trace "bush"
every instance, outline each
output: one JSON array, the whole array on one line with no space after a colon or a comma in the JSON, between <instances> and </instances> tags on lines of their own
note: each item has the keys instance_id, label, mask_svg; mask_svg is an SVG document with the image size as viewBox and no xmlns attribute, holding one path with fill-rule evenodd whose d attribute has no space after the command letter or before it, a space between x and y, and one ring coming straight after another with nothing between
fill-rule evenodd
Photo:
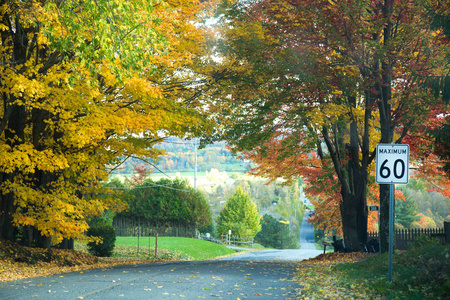
<instances>
[{"instance_id":1,"label":"bush","mask_svg":"<svg viewBox=\"0 0 450 300\"><path fill-rule=\"evenodd\" d=\"M438 246L441 244L440 243L439 239L430 237L431 236L425 235L421 235L413 240L410 244L409 247L410 251L412 249L420 248L426 246L432 245L434 246Z\"/></svg>"},{"instance_id":2,"label":"bush","mask_svg":"<svg viewBox=\"0 0 450 300\"><path fill-rule=\"evenodd\" d=\"M114 227L108 224L104 223L95 223L89 228L87 232L87 236L92 237L98 237L102 238L102 241L98 243L93 242L89 242L87 245L89 253L96 256L105 257L111 257L112 253L115 246L116 236Z\"/></svg>"},{"instance_id":3,"label":"bush","mask_svg":"<svg viewBox=\"0 0 450 300\"><path fill-rule=\"evenodd\" d=\"M200 233L204 235L206 233L210 233L211 236L215 236L215 229L214 224L209 224L211 225L201 228L198 229Z\"/></svg>"}]
</instances>

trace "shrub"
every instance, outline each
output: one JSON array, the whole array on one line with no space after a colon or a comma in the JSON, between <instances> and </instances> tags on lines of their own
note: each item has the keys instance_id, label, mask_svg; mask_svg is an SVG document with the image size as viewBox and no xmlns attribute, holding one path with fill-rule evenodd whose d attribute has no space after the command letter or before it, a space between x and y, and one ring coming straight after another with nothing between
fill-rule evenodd
<instances>
[{"instance_id":1,"label":"shrub","mask_svg":"<svg viewBox=\"0 0 450 300\"><path fill-rule=\"evenodd\" d=\"M409 249L414 249L419 248L430 245L437 246L441 245L439 239L430 237L431 236L425 235L421 235L413 240L410 244L409 247Z\"/></svg>"},{"instance_id":2,"label":"shrub","mask_svg":"<svg viewBox=\"0 0 450 300\"><path fill-rule=\"evenodd\" d=\"M87 232L87 236L92 237L99 237L103 239L99 243L91 242L87 243L88 251L93 255L103 257L111 257L112 253L115 246L116 236L114 227L108 224L99 222L94 224L89 228Z\"/></svg>"}]
</instances>

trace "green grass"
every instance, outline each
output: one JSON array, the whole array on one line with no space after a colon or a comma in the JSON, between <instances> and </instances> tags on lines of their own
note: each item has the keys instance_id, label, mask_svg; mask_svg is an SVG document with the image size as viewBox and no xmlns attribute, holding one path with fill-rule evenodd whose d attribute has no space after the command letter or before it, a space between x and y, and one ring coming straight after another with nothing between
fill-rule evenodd
<instances>
[{"instance_id":1,"label":"green grass","mask_svg":"<svg viewBox=\"0 0 450 300\"><path fill-rule=\"evenodd\" d=\"M260 250L271 249L273 248L267 248L263 246L262 245L257 243L253 243L253 246L249 248L252 248L256 250ZM248 247L246 246L245 246L246 248Z\"/></svg>"},{"instance_id":2,"label":"green grass","mask_svg":"<svg viewBox=\"0 0 450 300\"><path fill-rule=\"evenodd\" d=\"M393 282L388 281L388 254L373 254L357 262L361 257L351 253L346 255L350 258L350 262L338 263L325 259L316 261L313 268L301 268L297 277L301 288L301 294L311 298L326 299L337 299L345 296L351 299L449 299L450 291L450 245L440 245L436 242L428 240L413 247L407 251L395 251L393 262ZM355 260L351 260L352 255L356 256Z\"/></svg>"},{"instance_id":3,"label":"green grass","mask_svg":"<svg viewBox=\"0 0 450 300\"><path fill-rule=\"evenodd\" d=\"M210 259L222 256L230 255L236 253L234 249L229 249L222 245L198 239L178 237L158 237L158 246L156 256L155 255L155 237L146 237L140 237L139 239L136 237L117 237L112 257L132 259L154 259L156 258L172 260L201 260ZM79 251L87 252L86 246L76 242L75 249Z\"/></svg>"},{"instance_id":4,"label":"green grass","mask_svg":"<svg viewBox=\"0 0 450 300\"><path fill-rule=\"evenodd\" d=\"M337 266L334 270L346 274L346 282L362 282L370 285L374 292L384 295L389 295L389 299L443 299L450 294L450 261L449 257L450 253L450 245L443 246L431 243L417 247L405 252L395 252L393 259L393 280L389 283L388 276L388 258L387 254L373 256L365 261L352 264L345 264Z\"/></svg>"},{"instance_id":5,"label":"green grass","mask_svg":"<svg viewBox=\"0 0 450 300\"><path fill-rule=\"evenodd\" d=\"M193 260L200 260L209 259L221 256L232 254L236 252L235 250L229 249L221 245L207 241L192 238L174 237L158 237L158 249L162 249L177 253L182 257ZM116 245L129 246L137 247L138 240L137 237L117 237L116 241ZM149 241L149 237L142 237L139 239L140 247L144 248L148 248ZM155 248L155 237L150 237L150 247Z\"/></svg>"}]
</instances>

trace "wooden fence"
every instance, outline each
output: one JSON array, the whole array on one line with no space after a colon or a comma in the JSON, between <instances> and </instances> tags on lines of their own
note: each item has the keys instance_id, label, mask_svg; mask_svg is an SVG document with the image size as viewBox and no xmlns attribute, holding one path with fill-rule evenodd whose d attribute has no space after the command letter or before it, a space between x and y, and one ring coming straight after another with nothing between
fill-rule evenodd
<instances>
[{"instance_id":1,"label":"wooden fence","mask_svg":"<svg viewBox=\"0 0 450 300\"><path fill-rule=\"evenodd\" d=\"M183 222L172 222L168 221L164 222L151 220L144 218L132 218L120 216L116 216L113 220L113 227L115 228L117 236L154 236L157 232L159 236L162 236L188 237L192 238L197 236L197 229L194 225Z\"/></svg>"},{"instance_id":2,"label":"wooden fence","mask_svg":"<svg viewBox=\"0 0 450 300\"><path fill-rule=\"evenodd\" d=\"M396 249L401 250L407 250L410 243L417 238L423 235L427 235L431 237L439 239L442 244L450 243L450 222L444 222L444 228L429 228L407 229L399 229L395 230L394 236L395 240L395 244ZM378 239L378 232L368 232L368 240L374 239Z\"/></svg>"},{"instance_id":3,"label":"wooden fence","mask_svg":"<svg viewBox=\"0 0 450 300\"><path fill-rule=\"evenodd\" d=\"M222 243L225 244L241 247L245 247L245 246L249 247L249 246L253 247L254 242L253 238L239 238L235 236L237 235L227 236L229 235L224 235L222 238Z\"/></svg>"}]
</instances>

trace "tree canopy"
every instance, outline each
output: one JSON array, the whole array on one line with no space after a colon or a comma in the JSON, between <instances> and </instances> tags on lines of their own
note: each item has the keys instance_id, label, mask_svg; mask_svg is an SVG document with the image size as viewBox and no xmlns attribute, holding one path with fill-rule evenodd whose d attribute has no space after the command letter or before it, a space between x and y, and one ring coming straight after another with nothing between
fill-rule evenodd
<instances>
[{"instance_id":1,"label":"tree canopy","mask_svg":"<svg viewBox=\"0 0 450 300\"><path fill-rule=\"evenodd\" d=\"M164 222L166 221L191 224L198 228L202 228L211 225L212 219L210 208L208 203L204 197L200 192L195 191L188 181L177 179L173 180L167 179L161 179L157 181L147 179L130 189L126 200L128 204L128 211L120 214L133 217L142 217L154 222Z\"/></svg>"},{"instance_id":2,"label":"tree canopy","mask_svg":"<svg viewBox=\"0 0 450 300\"><path fill-rule=\"evenodd\" d=\"M247 157L259 164L254 173L275 179L281 177L288 179L301 175L311 184L307 190L318 198L315 202L318 213L312 221L319 225L341 229L346 243L356 249L367 240L368 213L367 202L374 204L378 202L373 170L374 150L377 143L400 143L410 134L420 131L420 125L431 121L439 123L449 107L420 87L416 80L417 74L432 75L446 74L448 67L445 61L449 42L440 30L430 30L425 2L419 1L269 1L236 2L224 7L220 46L223 56L223 67L228 69L228 89L217 91L222 94L223 107L229 111L230 118L224 121L223 135L234 145L236 151L246 151ZM389 190L386 185L380 185L381 227L382 247L387 247L387 230ZM418 145L409 139L412 148Z\"/></svg>"},{"instance_id":3,"label":"tree canopy","mask_svg":"<svg viewBox=\"0 0 450 300\"><path fill-rule=\"evenodd\" d=\"M373 171L374 150L377 143L409 143L420 174L434 174L433 190L448 192L448 179L442 171L440 158L448 159L446 128L448 124L448 6L441 0L396 1L360 0L221 1L217 13L221 30L217 44L213 44L210 27L201 25L216 1L87 0L82 2L49 0L19 0L0 3L0 154L0 239L16 240L20 237L24 243L46 246L68 238L82 238L90 217L108 209L119 211L127 206L114 192L103 185L110 171L131 157L151 162L165 152L154 145L169 136L187 138L216 135L232 143L235 151L244 151L244 156L258 163L254 173L273 179L283 177L288 185L293 178L303 176L309 185L306 190L315 197L317 213L312 221L325 229L340 229L347 244L357 249L367 238L367 228L374 219L368 218L367 203L375 205L378 201ZM382 247L386 247L389 188L380 184L381 231ZM256 215L248 224L229 220L242 235L254 236L259 229ZM424 89L422 82L431 79L431 90ZM235 198L246 198L241 190ZM438 133L433 144L433 131Z\"/></svg>"},{"instance_id":4,"label":"tree canopy","mask_svg":"<svg viewBox=\"0 0 450 300\"><path fill-rule=\"evenodd\" d=\"M19 236L26 237L25 243L49 247L50 242L57 243L64 238L82 238L87 226L86 219L107 209L120 210L126 206L119 198L102 191L102 182L106 179L110 169L130 157L146 159L158 157L162 152L153 146L166 136L191 137L210 130L205 115L205 106L196 100L208 82L207 78L194 72L205 62L208 34L198 20L204 19L210 1L106 1L102 0L72 1L30 1L3 1L0 5L0 102L0 239L16 240Z\"/></svg>"}]
</instances>

